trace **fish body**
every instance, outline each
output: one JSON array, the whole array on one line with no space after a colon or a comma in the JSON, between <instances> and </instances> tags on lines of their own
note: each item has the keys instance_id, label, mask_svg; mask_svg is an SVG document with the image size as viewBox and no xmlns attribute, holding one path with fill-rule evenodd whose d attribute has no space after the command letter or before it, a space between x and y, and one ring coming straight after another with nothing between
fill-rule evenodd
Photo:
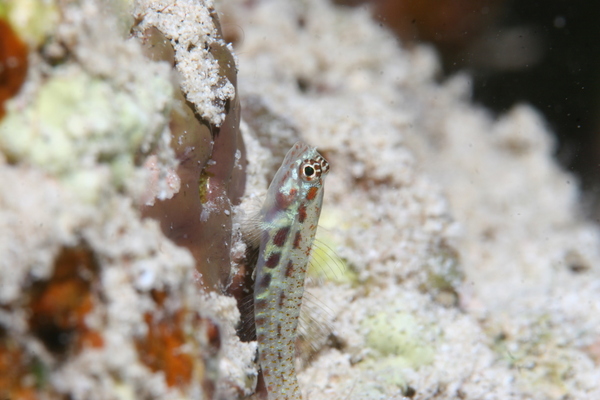
<instances>
[{"instance_id":1,"label":"fish body","mask_svg":"<svg viewBox=\"0 0 600 400\"><path fill-rule=\"evenodd\" d=\"M327 161L313 148L299 141L289 151L269 187L266 199L260 213L261 233L254 292L254 312L259 354L259 362L264 378L269 400L301 400L302 396L299 388L294 364L297 329L304 290L305 275L322 205L324 179L330 169Z\"/></svg>"}]
</instances>

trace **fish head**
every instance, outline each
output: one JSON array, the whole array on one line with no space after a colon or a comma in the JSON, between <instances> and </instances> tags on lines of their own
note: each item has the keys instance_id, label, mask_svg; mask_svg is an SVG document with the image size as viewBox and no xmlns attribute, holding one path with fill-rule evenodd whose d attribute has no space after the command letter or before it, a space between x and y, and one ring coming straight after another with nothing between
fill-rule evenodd
<instances>
[{"instance_id":1,"label":"fish head","mask_svg":"<svg viewBox=\"0 0 600 400\"><path fill-rule=\"evenodd\" d=\"M269 189L269 194L274 193L273 200L277 209L289 209L306 201L311 201L318 198L322 198L323 188L323 182L329 171L329 163L320 155L316 149L302 142L297 142L288 152Z\"/></svg>"}]
</instances>

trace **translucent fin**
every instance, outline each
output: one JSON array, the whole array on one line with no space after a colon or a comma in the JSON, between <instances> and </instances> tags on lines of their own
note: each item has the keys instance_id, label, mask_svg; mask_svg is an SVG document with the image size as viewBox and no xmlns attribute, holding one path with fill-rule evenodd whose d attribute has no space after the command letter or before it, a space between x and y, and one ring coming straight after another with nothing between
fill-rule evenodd
<instances>
[{"instance_id":1,"label":"translucent fin","mask_svg":"<svg viewBox=\"0 0 600 400\"><path fill-rule=\"evenodd\" d=\"M303 361L307 361L312 355L320 350L326 343L332 331L332 327L331 323L334 318L334 312L307 290L304 293L298 328L298 349L297 354ZM248 341L256 340L256 331L254 319L254 299L252 295L246 297L239 302L239 306L242 317L237 328L237 333L241 341L247 342Z\"/></svg>"},{"instance_id":2,"label":"translucent fin","mask_svg":"<svg viewBox=\"0 0 600 400\"><path fill-rule=\"evenodd\" d=\"M247 342L256 340L256 328L254 318L254 295L252 294L247 296L238 302L238 307L241 315L240 320L236 330L238 336L242 342Z\"/></svg>"},{"instance_id":3,"label":"translucent fin","mask_svg":"<svg viewBox=\"0 0 600 400\"><path fill-rule=\"evenodd\" d=\"M305 292L299 321L298 334L296 341L296 357L300 360L302 367L305 367L316 354L327 345L330 340L330 336L333 331L332 323L334 319L334 312L325 306L323 302L314 296L309 292Z\"/></svg>"},{"instance_id":4,"label":"translucent fin","mask_svg":"<svg viewBox=\"0 0 600 400\"><path fill-rule=\"evenodd\" d=\"M338 283L353 283L356 279L355 275L348 267L344 259L338 256L333 247L335 246L330 234L327 233L327 230L319 226L317 231L317 235L313 243L307 274L308 279L307 283L311 285L315 282L319 284L326 280Z\"/></svg>"},{"instance_id":5,"label":"translucent fin","mask_svg":"<svg viewBox=\"0 0 600 400\"><path fill-rule=\"evenodd\" d=\"M264 230L264 224L260 217L261 206L258 204L247 205L244 210L244 215L240 223L243 239L247 243L249 247L259 248L261 235Z\"/></svg>"}]
</instances>

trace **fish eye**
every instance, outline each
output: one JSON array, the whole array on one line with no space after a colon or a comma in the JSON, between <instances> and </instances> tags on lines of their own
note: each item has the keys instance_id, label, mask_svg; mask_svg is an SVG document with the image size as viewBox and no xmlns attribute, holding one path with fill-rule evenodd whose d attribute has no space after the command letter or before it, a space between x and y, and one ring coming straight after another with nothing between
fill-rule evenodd
<instances>
[{"instance_id":1,"label":"fish eye","mask_svg":"<svg viewBox=\"0 0 600 400\"><path fill-rule=\"evenodd\" d=\"M308 181L313 181L321 176L321 170L320 165L313 160L309 160L305 162L300 166L300 175L303 180Z\"/></svg>"}]
</instances>

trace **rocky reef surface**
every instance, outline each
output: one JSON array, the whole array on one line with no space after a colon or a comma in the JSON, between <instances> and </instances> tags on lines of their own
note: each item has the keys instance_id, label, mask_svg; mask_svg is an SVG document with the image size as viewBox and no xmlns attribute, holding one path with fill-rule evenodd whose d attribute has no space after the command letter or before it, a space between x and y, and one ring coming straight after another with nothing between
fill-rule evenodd
<instances>
[{"instance_id":1,"label":"rocky reef surface","mask_svg":"<svg viewBox=\"0 0 600 400\"><path fill-rule=\"evenodd\" d=\"M311 281L307 312L318 321L298 342L300 381L306 399L600 399L600 230L581 215L577 182L552 160L553 140L537 111L523 104L496 118L470 102L468 75L437 82L437 56L427 47L403 48L362 9L341 8L323 0L284 1L114 0L0 1L0 104L0 394L11 399L245 398L254 392L257 375L255 342L241 342L235 334L239 316L235 298L222 294L238 283L245 250L240 231L288 148L298 139L316 146L330 163L315 262L325 277Z\"/></svg>"}]
</instances>

